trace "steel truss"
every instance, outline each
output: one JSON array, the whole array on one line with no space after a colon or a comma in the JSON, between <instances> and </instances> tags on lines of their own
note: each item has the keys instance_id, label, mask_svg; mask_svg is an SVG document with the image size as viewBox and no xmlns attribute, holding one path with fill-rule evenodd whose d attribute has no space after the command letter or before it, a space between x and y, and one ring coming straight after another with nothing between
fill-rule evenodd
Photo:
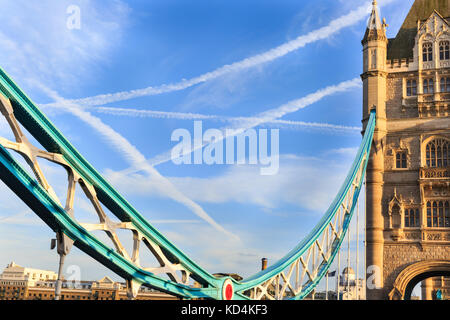
<instances>
[{"instance_id":1,"label":"steel truss","mask_svg":"<svg viewBox=\"0 0 450 320\"><path fill-rule=\"evenodd\" d=\"M1 68L0 71L0 111L7 121L15 138L15 142L0 137L0 178L57 234L59 255L66 255L74 245L122 277L126 280L130 299L137 296L141 284L186 299L204 298L216 299L302 299L310 293L326 273L340 247L357 203L369 156L375 124L375 110L371 113L364 137L353 165L341 189L328 210L312 232L286 256L268 268L247 279L239 282L229 277L215 277L200 267L164 237L146 220L116 191L96 171L63 136ZM38 162L40 157L64 168L69 177L64 208L51 186ZM84 192L98 216L99 223L83 223L75 218L74 197L77 186ZM133 245L132 251L128 252L124 247L117 233L119 229L131 231ZM141 250L148 250L156 259L158 266L142 266L140 256ZM7 149L15 151L23 157L34 173L34 178L11 156ZM114 249L107 245L94 236L91 231L103 231L112 241ZM46 150L41 149L33 145L21 129L22 125ZM116 222L109 212L121 221Z\"/></svg>"}]
</instances>

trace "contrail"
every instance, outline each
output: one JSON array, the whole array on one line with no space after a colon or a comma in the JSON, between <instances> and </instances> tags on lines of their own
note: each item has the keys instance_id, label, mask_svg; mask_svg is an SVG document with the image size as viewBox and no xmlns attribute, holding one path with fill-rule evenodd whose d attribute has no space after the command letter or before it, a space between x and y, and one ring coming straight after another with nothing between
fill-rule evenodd
<instances>
[{"instance_id":1,"label":"contrail","mask_svg":"<svg viewBox=\"0 0 450 320\"><path fill-rule=\"evenodd\" d=\"M18 213L3 217L0 217L0 223L1 223L10 219L13 218L17 217L22 216L29 213L31 211L27 210L25 211L23 211Z\"/></svg>"},{"instance_id":2,"label":"contrail","mask_svg":"<svg viewBox=\"0 0 450 320\"><path fill-rule=\"evenodd\" d=\"M199 220L150 220L150 223L155 224L196 224L202 222Z\"/></svg>"},{"instance_id":3,"label":"contrail","mask_svg":"<svg viewBox=\"0 0 450 320\"><path fill-rule=\"evenodd\" d=\"M339 92L344 92L356 87L361 87L361 82L360 78L354 78L354 79L342 82L319 90L302 98L291 101L276 108L271 109L261 113L255 117L248 120L241 124L241 127L227 127L220 129L225 133L221 139L215 140L215 143L227 138L231 136L235 136L247 130L262 124L265 123L274 121L282 117L287 114L295 112L321 100L323 98ZM173 160L171 150L156 156L154 158L147 160L152 167ZM200 145L192 147L179 156L183 156L191 153L206 146L209 143L204 143ZM138 166L133 166L121 172L127 174L143 170Z\"/></svg>"},{"instance_id":4,"label":"contrail","mask_svg":"<svg viewBox=\"0 0 450 320\"><path fill-rule=\"evenodd\" d=\"M163 193L173 200L186 206L195 214L219 231L224 233L231 237L238 239L238 237L226 230L216 222L204 211L202 207L177 190L173 184L166 178L161 175L154 167L147 163L143 154L125 138L109 126L104 123L98 118L86 111L81 109L76 105L59 96L55 91L40 85L41 88L61 106L74 115L81 119L92 127L105 138L107 142L117 149L133 167L138 167L143 171L149 174L152 178L156 180L155 186Z\"/></svg>"},{"instance_id":5,"label":"contrail","mask_svg":"<svg viewBox=\"0 0 450 320\"><path fill-rule=\"evenodd\" d=\"M225 65L214 70L193 78L170 84L165 84L158 86L151 86L146 88L134 90L100 95L79 99L67 100L68 101L86 106L94 106L137 98L138 97L155 95L183 90L196 85L202 83L212 80L229 73L244 70L280 58L292 52L309 44L329 37L346 27L350 26L366 18L371 9L371 1L367 1L363 5L343 16L331 21L328 25L310 32L308 34L299 36L295 39L257 55L249 57L240 61ZM385 0L382 4L387 4L396 0Z\"/></svg>"},{"instance_id":6,"label":"contrail","mask_svg":"<svg viewBox=\"0 0 450 320\"><path fill-rule=\"evenodd\" d=\"M282 120L274 120L267 123L277 124L280 124L290 126L309 127L311 128L326 129L338 131L346 131L350 132L361 131L361 128L356 126L348 126L331 124L327 123L307 122L300 121Z\"/></svg>"},{"instance_id":7,"label":"contrail","mask_svg":"<svg viewBox=\"0 0 450 320\"><path fill-rule=\"evenodd\" d=\"M195 113L171 112L140 109L129 108L109 107L97 107L92 109L93 111L106 114L113 115L134 117L151 118L166 119L189 120L207 120L228 121L224 119L229 117L223 117L216 115L207 115Z\"/></svg>"},{"instance_id":8,"label":"contrail","mask_svg":"<svg viewBox=\"0 0 450 320\"><path fill-rule=\"evenodd\" d=\"M96 112L112 115L133 117L165 119L190 120L208 120L222 122L230 122L239 123L258 120L256 117L234 117L215 115L207 115L194 113L172 112L128 108L108 107L98 107L91 109ZM362 130L361 128L353 126L335 125L335 124L311 122L284 120L273 120L266 123L288 127L302 127L328 130L335 131L353 132Z\"/></svg>"}]
</instances>

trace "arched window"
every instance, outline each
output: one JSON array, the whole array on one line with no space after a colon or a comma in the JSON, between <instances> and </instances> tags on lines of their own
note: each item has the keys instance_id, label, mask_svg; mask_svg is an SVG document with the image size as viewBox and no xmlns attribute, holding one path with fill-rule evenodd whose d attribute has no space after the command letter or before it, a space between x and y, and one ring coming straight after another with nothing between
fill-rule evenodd
<instances>
[{"instance_id":1,"label":"arched window","mask_svg":"<svg viewBox=\"0 0 450 320\"><path fill-rule=\"evenodd\" d=\"M427 201L427 227L450 227L450 220L449 201Z\"/></svg>"},{"instance_id":2,"label":"arched window","mask_svg":"<svg viewBox=\"0 0 450 320\"><path fill-rule=\"evenodd\" d=\"M417 95L417 84L416 80L407 80L407 96L413 96Z\"/></svg>"},{"instance_id":3,"label":"arched window","mask_svg":"<svg viewBox=\"0 0 450 320\"><path fill-rule=\"evenodd\" d=\"M430 94L434 93L434 83L433 79L429 78L431 79L424 79L423 82L423 93L426 94Z\"/></svg>"},{"instance_id":4,"label":"arched window","mask_svg":"<svg viewBox=\"0 0 450 320\"><path fill-rule=\"evenodd\" d=\"M376 69L377 65L377 50L375 49L372 50L371 59L371 67L372 69Z\"/></svg>"},{"instance_id":5,"label":"arched window","mask_svg":"<svg viewBox=\"0 0 450 320\"><path fill-rule=\"evenodd\" d=\"M450 162L449 141L442 139L434 139L427 144L426 149L426 163L427 167L445 167L449 166Z\"/></svg>"},{"instance_id":6,"label":"arched window","mask_svg":"<svg viewBox=\"0 0 450 320\"><path fill-rule=\"evenodd\" d=\"M428 43L424 43L422 47L423 55L423 62L432 61L433 56L432 51L432 43L426 42Z\"/></svg>"},{"instance_id":7,"label":"arched window","mask_svg":"<svg viewBox=\"0 0 450 320\"><path fill-rule=\"evenodd\" d=\"M440 92L450 92L450 78L446 77L447 78L441 78L440 83L440 88L441 88Z\"/></svg>"},{"instance_id":8,"label":"arched window","mask_svg":"<svg viewBox=\"0 0 450 320\"><path fill-rule=\"evenodd\" d=\"M401 210L398 204L394 204L391 210L392 220L392 227L395 228L401 228L401 213L400 215Z\"/></svg>"},{"instance_id":9,"label":"arched window","mask_svg":"<svg viewBox=\"0 0 450 320\"><path fill-rule=\"evenodd\" d=\"M407 156L406 152L397 152L396 155L396 168L407 168Z\"/></svg>"},{"instance_id":10,"label":"arched window","mask_svg":"<svg viewBox=\"0 0 450 320\"><path fill-rule=\"evenodd\" d=\"M419 209L405 209L404 216L404 227L419 227Z\"/></svg>"},{"instance_id":11,"label":"arched window","mask_svg":"<svg viewBox=\"0 0 450 320\"><path fill-rule=\"evenodd\" d=\"M441 41L439 45L440 55L440 60L449 60L450 58L450 50L449 41Z\"/></svg>"}]
</instances>

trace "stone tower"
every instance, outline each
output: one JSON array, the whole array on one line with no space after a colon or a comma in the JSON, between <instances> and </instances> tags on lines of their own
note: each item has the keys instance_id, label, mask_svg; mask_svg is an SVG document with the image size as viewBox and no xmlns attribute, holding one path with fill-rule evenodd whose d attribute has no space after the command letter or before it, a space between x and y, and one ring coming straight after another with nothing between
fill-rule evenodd
<instances>
[{"instance_id":1,"label":"stone tower","mask_svg":"<svg viewBox=\"0 0 450 320\"><path fill-rule=\"evenodd\" d=\"M373 1L373 8L362 43L363 47L363 128L367 126L368 115L371 109L376 108L376 128L366 176L366 228L367 299L396 299L407 298L416 284L431 276L450 276L450 118L449 114L450 92L450 0L416 0L396 37L392 39L386 39L386 23L380 19L376 1Z\"/></svg>"}]
</instances>

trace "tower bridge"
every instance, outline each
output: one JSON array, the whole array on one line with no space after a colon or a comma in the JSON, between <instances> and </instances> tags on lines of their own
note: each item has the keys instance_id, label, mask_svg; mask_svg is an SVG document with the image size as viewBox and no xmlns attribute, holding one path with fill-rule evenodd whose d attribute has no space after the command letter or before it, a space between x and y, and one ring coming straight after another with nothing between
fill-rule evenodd
<instances>
[{"instance_id":1,"label":"tower bridge","mask_svg":"<svg viewBox=\"0 0 450 320\"><path fill-rule=\"evenodd\" d=\"M416 0L396 37L390 40L386 36L386 24L381 21L374 1L374 6L363 41L363 125L367 123L369 111L376 105L376 126L371 154L367 170L366 187L367 205L366 209L367 265L378 265L382 271L379 289L367 289L367 299L403 299L418 282L426 278L425 274L448 275L450 255L450 215L449 211L450 193L450 122L449 113L450 91L450 60L449 54L450 32L450 1L426 0Z\"/></svg>"},{"instance_id":2,"label":"tower bridge","mask_svg":"<svg viewBox=\"0 0 450 320\"><path fill-rule=\"evenodd\" d=\"M55 291L56 299L61 295L61 277L64 260L73 245L125 279L129 298L135 298L141 285L186 299L304 299L310 296L323 280L328 284L332 263L340 265L340 251L345 249L345 236L350 243L350 223L355 215L358 220L358 200L365 181L366 280L372 284L366 288L368 299L409 299L414 285L428 278L450 276L450 122L448 105L450 98L450 0L416 0L396 37L392 40L386 37L387 24L380 17L375 0L362 43L363 49L363 138L354 162L337 195L318 223L302 241L282 258L250 277L243 279L208 272L182 252L156 229L92 167L4 71L0 69L0 110L15 137L14 142L0 137L0 179L55 232L60 264ZM68 179L66 199L58 199L37 159L45 159L65 168ZM95 224L78 221L75 215L74 194L77 189L82 190L97 214L99 222ZM132 251L126 250L118 233L119 229L129 230L133 243ZM142 265L139 255L144 249L156 257L157 265ZM112 241L114 248L102 242L92 232L104 231ZM13 157L15 153L20 154L32 170L34 177ZM347 264L346 280L360 283L351 275ZM432 290L437 281L427 281L425 288ZM338 271L338 287L345 284ZM43 147L33 145L30 135Z\"/></svg>"}]
</instances>

